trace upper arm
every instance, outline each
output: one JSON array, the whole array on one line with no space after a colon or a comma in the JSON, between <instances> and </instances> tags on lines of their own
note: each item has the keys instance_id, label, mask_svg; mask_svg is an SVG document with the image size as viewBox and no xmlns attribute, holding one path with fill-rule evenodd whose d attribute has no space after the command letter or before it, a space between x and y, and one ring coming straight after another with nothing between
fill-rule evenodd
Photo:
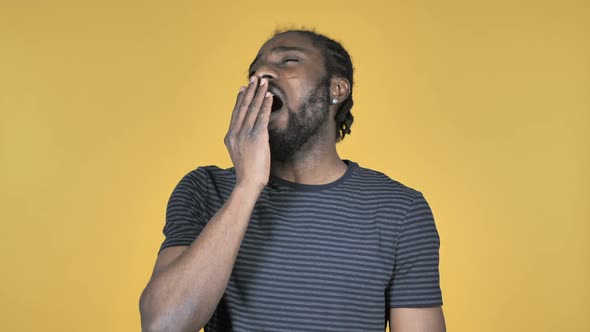
<instances>
[{"instance_id":1,"label":"upper arm","mask_svg":"<svg viewBox=\"0 0 590 332\"><path fill-rule=\"evenodd\" d=\"M183 247L190 246L207 224L206 210L207 200L207 187L208 177L207 172L202 166L185 175L174 188L169 198L166 210L166 222L163 229L163 233L165 238L160 247L160 252L167 248L179 246Z\"/></svg>"},{"instance_id":2,"label":"upper arm","mask_svg":"<svg viewBox=\"0 0 590 332\"><path fill-rule=\"evenodd\" d=\"M158 254L154 268L152 274L148 283L146 287L143 291L140 297L140 307L142 306L141 304L144 300L145 295L148 288L154 279L154 277L162 271L181 255L189 246L172 246L162 249Z\"/></svg>"},{"instance_id":3,"label":"upper arm","mask_svg":"<svg viewBox=\"0 0 590 332\"><path fill-rule=\"evenodd\" d=\"M166 267L182 254L186 249L187 251L188 246L171 246L173 247L168 247L161 250L157 257L153 272L152 273L152 278Z\"/></svg>"},{"instance_id":4,"label":"upper arm","mask_svg":"<svg viewBox=\"0 0 590 332\"><path fill-rule=\"evenodd\" d=\"M390 332L446 332L446 325L441 305L436 307L404 308L390 308Z\"/></svg>"},{"instance_id":5,"label":"upper arm","mask_svg":"<svg viewBox=\"0 0 590 332\"><path fill-rule=\"evenodd\" d=\"M439 259L440 239L431 209L423 194L419 193L412 202L405 216L403 225L397 240L393 272L386 293L386 302L389 309L390 332L446 332L444 317L442 310L442 292L440 287L439 268Z\"/></svg>"},{"instance_id":6,"label":"upper arm","mask_svg":"<svg viewBox=\"0 0 590 332\"><path fill-rule=\"evenodd\" d=\"M431 209L423 195L419 193L411 203L403 220L402 227L396 240L393 259L393 271L385 292L387 308L427 308L441 306L443 303L439 272L439 257L440 239Z\"/></svg>"},{"instance_id":7,"label":"upper arm","mask_svg":"<svg viewBox=\"0 0 590 332\"><path fill-rule=\"evenodd\" d=\"M166 213L166 221L163 231L165 238L160 247L152 274L152 278L180 256L194 241L206 226L205 209L206 201L207 173L204 168L200 167L184 175L175 187L170 196L167 204Z\"/></svg>"}]
</instances>

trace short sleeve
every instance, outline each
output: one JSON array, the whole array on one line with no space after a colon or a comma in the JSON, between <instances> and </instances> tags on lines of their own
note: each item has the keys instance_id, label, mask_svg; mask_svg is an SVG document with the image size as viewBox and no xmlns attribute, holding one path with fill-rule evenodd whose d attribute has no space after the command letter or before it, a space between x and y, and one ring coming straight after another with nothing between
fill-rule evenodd
<instances>
[{"instance_id":1,"label":"short sleeve","mask_svg":"<svg viewBox=\"0 0 590 332\"><path fill-rule=\"evenodd\" d=\"M190 246L207 224L205 216L207 193L207 171L200 167L186 174L175 187L169 199L167 204L165 225L163 231L165 238L159 249L158 254L165 248L175 246Z\"/></svg>"},{"instance_id":2,"label":"short sleeve","mask_svg":"<svg viewBox=\"0 0 590 332\"><path fill-rule=\"evenodd\" d=\"M443 302L439 279L439 256L440 240L431 209L428 203L421 192L418 192L407 212L396 244L393 273L386 291L386 301L389 308L406 307L428 307L441 306Z\"/></svg>"}]
</instances>

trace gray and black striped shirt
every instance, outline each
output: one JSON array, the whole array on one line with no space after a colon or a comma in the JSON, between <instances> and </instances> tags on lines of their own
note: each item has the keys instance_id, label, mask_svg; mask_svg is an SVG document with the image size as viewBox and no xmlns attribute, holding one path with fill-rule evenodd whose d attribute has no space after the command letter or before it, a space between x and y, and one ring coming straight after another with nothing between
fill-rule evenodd
<instances>
[{"instance_id":1,"label":"gray and black striped shirt","mask_svg":"<svg viewBox=\"0 0 590 332\"><path fill-rule=\"evenodd\" d=\"M359 166L356 162L345 160L348 166L346 173L338 180L325 185L309 185L294 183L273 176L257 200L228 284L215 312L205 327L206 331L384 331L389 309L396 307L429 307L442 305L442 294L439 282L439 254L440 240L430 207L421 192L406 186L377 171ZM202 166L187 173L175 187L168 202L164 232L165 238L160 249L173 246L189 246L227 199L235 184L234 168L223 169L216 166Z\"/></svg>"}]
</instances>

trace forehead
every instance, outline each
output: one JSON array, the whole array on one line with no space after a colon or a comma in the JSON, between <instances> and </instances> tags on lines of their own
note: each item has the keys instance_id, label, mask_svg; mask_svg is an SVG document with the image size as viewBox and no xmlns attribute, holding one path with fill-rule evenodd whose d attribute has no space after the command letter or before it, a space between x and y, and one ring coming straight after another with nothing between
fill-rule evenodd
<instances>
[{"instance_id":1,"label":"forehead","mask_svg":"<svg viewBox=\"0 0 590 332\"><path fill-rule=\"evenodd\" d=\"M303 49L308 53L320 53L313 45L310 38L306 36L299 33L291 32L287 32L275 36L266 42L259 50L258 55L261 55L265 53L268 53L279 47L295 47Z\"/></svg>"}]
</instances>

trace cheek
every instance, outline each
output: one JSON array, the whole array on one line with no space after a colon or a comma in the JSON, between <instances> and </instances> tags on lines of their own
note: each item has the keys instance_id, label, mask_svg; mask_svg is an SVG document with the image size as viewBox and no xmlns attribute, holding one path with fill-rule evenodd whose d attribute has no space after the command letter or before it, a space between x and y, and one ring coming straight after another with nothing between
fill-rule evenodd
<instances>
[{"instance_id":1,"label":"cheek","mask_svg":"<svg viewBox=\"0 0 590 332\"><path fill-rule=\"evenodd\" d=\"M287 106L289 110L294 111L298 109L301 102L301 94L298 92L292 91L294 92L288 93L288 95Z\"/></svg>"},{"instance_id":2,"label":"cheek","mask_svg":"<svg viewBox=\"0 0 590 332\"><path fill-rule=\"evenodd\" d=\"M300 84L298 85L292 86L292 88L287 92L288 94L288 101L287 103L291 110L297 110L301 104L305 102L306 98L306 97L311 92L307 91L311 88Z\"/></svg>"},{"instance_id":3,"label":"cheek","mask_svg":"<svg viewBox=\"0 0 590 332\"><path fill-rule=\"evenodd\" d=\"M284 75L284 78L287 80L291 80L295 79L299 77L296 73L288 73Z\"/></svg>"}]
</instances>

